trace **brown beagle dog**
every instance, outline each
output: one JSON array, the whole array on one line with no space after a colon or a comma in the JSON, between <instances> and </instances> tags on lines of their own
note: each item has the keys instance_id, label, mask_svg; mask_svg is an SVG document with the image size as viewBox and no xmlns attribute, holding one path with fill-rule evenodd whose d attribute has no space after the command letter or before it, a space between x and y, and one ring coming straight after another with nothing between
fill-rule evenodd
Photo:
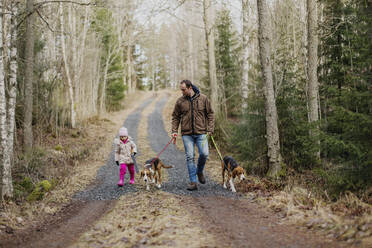
<instances>
[{"instance_id":1,"label":"brown beagle dog","mask_svg":"<svg viewBox=\"0 0 372 248\"><path fill-rule=\"evenodd\" d=\"M173 168L173 166L168 166L163 163L159 158L154 158L147 160L144 164L143 169L140 173L141 178L143 178L143 179L146 184L146 190L149 190L149 183L155 183L158 188L161 188L162 179L161 178L161 168Z\"/></svg>"},{"instance_id":2,"label":"brown beagle dog","mask_svg":"<svg viewBox=\"0 0 372 248\"><path fill-rule=\"evenodd\" d=\"M230 188L232 192L236 192L236 191L233 180L237 177L241 180L245 180L245 170L240 166L238 164L231 156L225 156L222 162L221 161L222 173L222 183L224 188L228 188L226 187L225 176L225 171L229 172L228 173L228 177L227 180L230 184Z\"/></svg>"}]
</instances>

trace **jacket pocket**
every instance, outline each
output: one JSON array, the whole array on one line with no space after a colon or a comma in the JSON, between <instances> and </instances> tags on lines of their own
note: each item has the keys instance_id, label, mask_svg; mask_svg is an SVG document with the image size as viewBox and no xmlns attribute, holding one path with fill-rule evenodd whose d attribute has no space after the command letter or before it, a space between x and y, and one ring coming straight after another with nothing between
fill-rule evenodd
<instances>
[{"instance_id":1,"label":"jacket pocket","mask_svg":"<svg viewBox=\"0 0 372 248\"><path fill-rule=\"evenodd\" d=\"M197 132L202 132L206 131L207 127L206 126L206 118L204 110L200 110L196 112L195 124L195 128Z\"/></svg>"},{"instance_id":2,"label":"jacket pocket","mask_svg":"<svg viewBox=\"0 0 372 248\"><path fill-rule=\"evenodd\" d=\"M185 115L183 117L182 115L181 122L181 131L183 132L187 132L191 131L191 118L189 116Z\"/></svg>"}]
</instances>

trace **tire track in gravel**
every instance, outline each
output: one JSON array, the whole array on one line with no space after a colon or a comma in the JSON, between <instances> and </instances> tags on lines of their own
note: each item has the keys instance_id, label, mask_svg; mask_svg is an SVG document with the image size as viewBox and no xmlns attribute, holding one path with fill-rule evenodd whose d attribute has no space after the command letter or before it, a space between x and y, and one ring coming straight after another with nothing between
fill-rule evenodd
<instances>
[{"instance_id":1,"label":"tire track in gravel","mask_svg":"<svg viewBox=\"0 0 372 248\"><path fill-rule=\"evenodd\" d=\"M218 183L214 181L206 174L206 179L207 183L204 185L198 184L198 190L190 192L186 190L189 180L186 164L184 151L178 150L175 145L171 145L161 154L160 159L167 164L174 165L174 168L167 170L169 176L167 182L163 183L162 190L182 196L186 203L186 207L195 218L202 219L200 225L203 231L209 234L213 234L218 243L218 247L333 247L343 247L343 245L330 239L326 241L324 237L313 232L302 230L297 226L289 225L279 225L279 218L272 212L257 204L250 202L237 194L225 189ZM162 114L163 110L168 100L167 96L156 103L154 112L148 117L148 126L149 142L153 150L158 154L170 140L169 132L165 130ZM206 168L209 166L207 160Z\"/></svg>"}]
</instances>

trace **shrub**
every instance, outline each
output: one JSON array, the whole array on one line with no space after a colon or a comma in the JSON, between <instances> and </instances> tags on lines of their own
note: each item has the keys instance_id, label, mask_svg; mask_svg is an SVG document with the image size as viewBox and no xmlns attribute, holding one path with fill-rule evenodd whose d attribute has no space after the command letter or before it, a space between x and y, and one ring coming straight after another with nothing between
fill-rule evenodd
<instances>
[{"instance_id":1,"label":"shrub","mask_svg":"<svg viewBox=\"0 0 372 248\"><path fill-rule=\"evenodd\" d=\"M32 192L27 198L28 201L34 201L41 200L44 196L46 192L50 191L51 187L52 189L52 184L47 180L43 180L37 184Z\"/></svg>"}]
</instances>

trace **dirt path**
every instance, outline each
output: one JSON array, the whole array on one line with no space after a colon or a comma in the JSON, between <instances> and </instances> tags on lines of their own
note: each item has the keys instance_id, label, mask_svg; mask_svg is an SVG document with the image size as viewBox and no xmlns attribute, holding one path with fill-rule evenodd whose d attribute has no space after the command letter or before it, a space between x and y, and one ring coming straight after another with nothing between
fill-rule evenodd
<instances>
[{"instance_id":1,"label":"dirt path","mask_svg":"<svg viewBox=\"0 0 372 248\"><path fill-rule=\"evenodd\" d=\"M59 212L52 216L49 216L43 220L43 222L31 228L17 232L8 239L0 242L0 247L36 247L34 248L43 247L65 247L72 243L80 233L82 233L98 219L108 211L112 207L115 205L115 201L85 201L75 200L68 205L62 208Z\"/></svg>"},{"instance_id":2,"label":"dirt path","mask_svg":"<svg viewBox=\"0 0 372 248\"><path fill-rule=\"evenodd\" d=\"M257 248L262 247L343 247L340 243L328 240L321 236L299 227L279 224L280 218L270 211L263 209L260 205L241 199L234 199L222 197L209 197L205 198L193 198L202 216L202 225L204 229L214 234L219 244L224 244L225 247L253 247Z\"/></svg>"},{"instance_id":3,"label":"dirt path","mask_svg":"<svg viewBox=\"0 0 372 248\"><path fill-rule=\"evenodd\" d=\"M12 240L0 243L1 247L149 247L346 247L346 245L297 226L281 224L279 216L259 205L250 201L240 194L234 194L222 188L217 181L216 168L206 167L208 184L200 186L198 191L189 193L186 189L188 178L183 151L172 145L160 157L165 163L175 165L174 169L164 170L164 183L161 190L153 188L147 192L137 176L135 185L125 184L124 188L116 188L117 167L113 165L113 154L111 153L105 165L99 169L96 182L85 190L74 195L75 199L69 206L48 219L37 227L13 235ZM164 92L156 98L145 102L130 114L124 123L140 148L137 160L140 164L162 149L169 140L169 119L169 113L176 98ZM211 161L207 164L216 164L216 161Z\"/></svg>"}]
</instances>

